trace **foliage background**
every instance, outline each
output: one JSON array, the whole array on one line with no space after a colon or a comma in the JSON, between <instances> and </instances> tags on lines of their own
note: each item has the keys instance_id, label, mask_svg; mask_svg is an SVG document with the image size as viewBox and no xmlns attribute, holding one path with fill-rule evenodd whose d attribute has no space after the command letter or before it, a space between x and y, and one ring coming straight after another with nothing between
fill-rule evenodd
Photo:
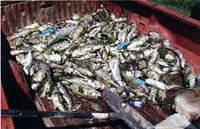
<instances>
[{"instance_id":1,"label":"foliage background","mask_svg":"<svg viewBox=\"0 0 200 129\"><path fill-rule=\"evenodd\" d=\"M191 14L192 7L199 1L197 0L147 0L149 1L160 5L175 11L183 15L190 16Z\"/></svg>"}]
</instances>

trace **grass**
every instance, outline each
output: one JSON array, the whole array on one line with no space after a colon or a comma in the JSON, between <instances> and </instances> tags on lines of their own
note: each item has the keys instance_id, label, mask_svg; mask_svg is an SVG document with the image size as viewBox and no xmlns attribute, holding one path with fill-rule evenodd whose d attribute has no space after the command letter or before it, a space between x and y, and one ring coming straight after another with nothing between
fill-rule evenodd
<instances>
[{"instance_id":1,"label":"grass","mask_svg":"<svg viewBox=\"0 0 200 129\"><path fill-rule=\"evenodd\" d=\"M191 14L192 7L199 1L197 0L147 0L149 1L165 7L175 11L183 15L190 16Z\"/></svg>"}]
</instances>

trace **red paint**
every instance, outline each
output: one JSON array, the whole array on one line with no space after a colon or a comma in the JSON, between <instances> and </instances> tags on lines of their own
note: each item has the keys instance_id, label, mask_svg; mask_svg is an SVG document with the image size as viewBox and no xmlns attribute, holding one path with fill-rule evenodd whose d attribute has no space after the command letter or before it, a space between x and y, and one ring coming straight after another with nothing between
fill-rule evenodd
<instances>
[{"instance_id":1,"label":"red paint","mask_svg":"<svg viewBox=\"0 0 200 129\"><path fill-rule=\"evenodd\" d=\"M1 117L1 129L14 129L14 125L11 117ZM1 109L10 109L8 107L7 100L5 96L5 95L2 84L1 85Z\"/></svg>"},{"instance_id":2,"label":"red paint","mask_svg":"<svg viewBox=\"0 0 200 129\"><path fill-rule=\"evenodd\" d=\"M26 80L26 79L23 72L22 67L21 67L15 62L11 60L9 60L10 65L14 75L17 81L17 82L22 89L28 97L29 99L33 100L32 96L30 94L30 88L29 88L27 83Z\"/></svg>"}]
</instances>

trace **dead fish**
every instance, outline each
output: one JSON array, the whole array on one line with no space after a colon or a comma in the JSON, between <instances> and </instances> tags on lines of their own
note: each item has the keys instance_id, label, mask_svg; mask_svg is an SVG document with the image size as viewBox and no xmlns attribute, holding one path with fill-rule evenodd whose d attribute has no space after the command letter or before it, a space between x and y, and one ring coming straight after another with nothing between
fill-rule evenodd
<instances>
[{"instance_id":1,"label":"dead fish","mask_svg":"<svg viewBox=\"0 0 200 129\"><path fill-rule=\"evenodd\" d=\"M186 62L185 67L183 70L184 76L184 82L185 86L191 89L192 88L195 86L195 75L192 65L191 65L187 63Z\"/></svg>"},{"instance_id":2,"label":"dead fish","mask_svg":"<svg viewBox=\"0 0 200 129\"><path fill-rule=\"evenodd\" d=\"M45 98L50 91L52 84L53 83L49 80L44 84L43 89L43 90L40 96L41 98Z\"/></svg>"},{"instance_id":3,"label":"dead fish","mask_svg":"<svg viewBox=\"0 0 200 129\"><path fill-rule=\"evenodd\" d=\"M24 64L24 65L23 69L27 76L28 74L29 76L29 72L31 71L29 71L33 63L33 59L32 52L29 48L28 50L28 54L25 55Z\"/></svg>"},{"instance_id":4,"label":"dead fish","mask_svg":"<svg viewBox=\"0 0 200 129\"><path fill-rule=\"evenodd\" d=\"M106 86L108 87L112 86L117 88L120 86L112 80L111 79L111 74L107 72L103 69L98 69L100 70L95 70L94 73L98 80L99 80L103 81Z\"/></svg>"},{"instance_id":5,"label":"dead fish","mask_svg":"<svg viewBox=\"0 0 200 129\"><path fill-rule=\"evenodd\" d=\"M51 55L45 54L44 53L44 58L51 61L56 63L60 63L62 60L61 61L62 57L60 54L56 53L52 53Z\"/></svg>"},{"instance_id":6,"label":"dead fish","mask_svg":"<svg viewBox=\"0 0 200 129\"><path fill-rule=\"evenodd\" d=\"M24 29L32 29L36 28L40 26L39 23L34 23L30 25L24 27Z\"/></svg>"},{"instance_id":7,"label":"dead fish","mask_svg":"<svg viewBox=\"0 0 200 129\"><path fill-rule=\"evenodd\" d=\"M71 97L70 96L66 90L60 82L58 82L57 85L58 88L63 97L63 98L67 104L66 105L69 111L73 110L72 109L72 105L73 107Z\"/></svg>"},{"instance_id":8,"label":"dead fish","mask_svg":"<svg viewBox=\"0 0 200 129\"><path fill-rule=\"evenodd\" d=\"M44 71L49 74L50 74L50 69L49 64L46 63L46 62L39 60L34 60L34 65L39 68L39 69Z\"/></svg>"},{"instance_id":9,"label":"dead fish","mask_svg":"<svg viewBox=\"0 0 200 129\"><path fill-rule=\"evenodd\" d=\"M34 90L38 90L40 86L40 82L36 82L31 84L31 88Z\"/></svg>"},{"instance_id":10,"label":"dead fish","mask_svg":"<svg viewBox=\"0 0 200 129\"><path fill-rule=\"evenodd\" d=\"M76 27L77 26L73 26L71 27L65 27L55 32L55 33L51 38L46 44L48 45L46 46L51 46L53 44L57 42L65 37L68 37Z\"/></svg>"},{"instance_id":11,"label":"dead fish","mask_svg":"<svg viewBox=\"0 0 200 129\"><path fill-rule=\"evenodd\" d=\"M184 58L182 53L177 49L172 47L166 47L170 50L173 51L176 55L176 57L177 55L180 61L180 65L182 69L183 68L185 67L185 58Z\"/></svg>"},{"instance_id":12,"label":"dead fish","mask_svg":"<svg viewBox=\"0 0 200 129\"><path fill-rule=\"evenodd\" d=\"M73 51L72 56L74 58L80 57L84 55L87 55L90 51L91 53L97 51L103 47L102 45L86 45L88 46L84 46L77 49Z\"/></svg>"},{"instance_id":13,"label":"dead fish","mask_svg":"<svg viewBox=\"0 0 200 129\"><path fill-rule=\"evenodd\" d=\"M166 90L167 85L159 81L155 80L148 78L150 79L146 79L145 82L146 83L149 85L154 86L156 88L160 89L164 91Z\"/></svg>"},{"instance_id":14,"label":"dead fish","mask_svg":"<svg viewBox=\"0 0 200 129\"><path fill-rule=\"evenodd\" d=\"M83 75L88 77L92 77L90 78L94 77L93 73L88 70L89 69L79 67L74 69Z\"/></svg>"},{"instance_id":15,"label":"dead fish","mask_svg":"<svg viewBox=\"0 0 200 129\"><path fill-rule=\"evenodd\" d=\"M43 51L47 48L46 44L42 43L38 43L40 44L35 44L31 46L34 51L42 52Z\"/></svg>"},{"instance_id":16,"label":"dead fish","mask_svg":"<svg viewBox=\"0 0 200 129\"><path fill-rule=\"evenodd\" d=\"M11 49L10 54L14 56L21 54L27 53L27 50L19 49L21 50L14 49L16 50L12 50Z\"/></svg>"},{"instance_id":17,"label":"dead fish","mask_svg":"<svg viewBox=\"0 0 200 129\"><path fill-rule=\"evenodd\" d=\"M104 60L106 63L108 59L108 55L105 49L106 48L102 48L101 47L100 52L102 55L103 60Z\"/></svg>"},{"instance_id":18,"label":"dead fish","mask_svg":"<svg viewBox=\"0 0 200 129\"><path fill-rule=\"evenodd\" d=\"M133 50L133 49L141 46L145 44L145 43L148 39L150 37L143 35L139 37L140 38L135 39L129 43L131 44L126 48L129 50Z\"/></svg>"},{"instance_id":19,"label":"dead fish","mask_svg":"<svg viewBox=\"0 0 200 129\"><path fill-rule=\"evenodd\" d=\"M33 32L36 31L38 31L38 29L32 28L27 28L29 29L24 29L19 32L14 34L14 35L7 37L7 40L10 41L15 39L19 37L22 37L28 35Z\"/></svg>"},{"instance_id":20,"label":"dead fish","mask_svg":"<svg viewBox=\"0 0 200 129\"><path fill-rule=\"evenodd\" d=\"M166 100L166 92L162 90L158 90L158 97L162 97L161 98L163 102L165 98Z\"/></svg>"},{"instance_id":21,"label":"dead fish","mask_svg":"<svg viewBox=\"0 0 200 129\"><path fill-rule=\"evenodd\" d=\"M94 89L98 89L103 90L105 86L102 82L95 80L87 78L73 77L66 76L57 77L60 79L58 80L63 80L68 82L71 83L75 84L88 86L94 88Z\"/></svg>"},{"instance_id":22,"label":"dead fish","mask_svg":"<svg viewBox=\"0 0 200 129\"><path fill-rule=\"evenodd\" d=\"M42 82L43 80L46 76L46 72L42 70L39 70L37 73L36 72L32 78L32 81L35 82Z\"/></svg>"},{"instance_id":23,"label":"dead fish","mask_svg":"<svg viewBox=\"0 0 200 129\"><path fill-rule=\"evenodd\" d=\"M109 63L112 73L112 80L121 86L124 86L125 84L125 83L122 79L121 75L120 68L119 69L120 65L119 67L120 63L119 58L112 58Z\"/></svg>"},{"instance_id":24,"label":"dead fish","mask_svg":"<svg viewBox=\"0 0 200 129\"><path fill-rule=\"evenodd\" d=\"M100 105L96 103L92 102L89 102L89 106L94 110L101 112L103 111Z\"/></svg>"},{"instance_id":25,"label":"dead fish","mask_svg":"<svg viewBox=\"0 0 200 129\"><path fill-rule=\"evenodd\" d=\"M96 53L89 53L85 55L78 58L75 59L77 60L87 60L95 57L96 55Z\"/></svg>"},{"instance_id":26,"label":"dead fish","mask_svg":"<svg viewBox=\"0 0 200 129\"><path fill-rule=\"evenodd\" d=\"M162 40L164 38L157 32L148 32L149 37L155 41L158 42Z\"/></svg>"},{"instance_id":27,"label":"dead fish","mask_svg":"<svg viewBox=\"0 0 200 129\"><path fill-rule=\"evenodd\" d=\"M148 98L153 104L157 104L156 98L155 100L158 90L157 88L153 88L152 86L151 90L150 95Z\"/></svg>"},{"instance_id":28,"label":"dead fish","mask_svg":"<svg viewBox=\"0 0 200 129\"><path fill-rule=\"evenodd\" d=\"M80 108L81 110L82 104L78 103L77 103L75 103L72 108L72 112L77 112Z\"/></svg>"},{"instance_id":29,"label":"dead fish","mask_svg":"<svg viewBox=\"0 0 200 129\"><path fill-rule=\"evenodd\" d=\"M97 99L101 98L101 94L96 90L91 87L83 85L73 84L69 85L64 85L69 89L75 94L85 98L90 99L99 100Z\"/></svg>"},{"instance_id":30,"label":"dead fish","mask_svg":"<svg viewBox=\"0 0 200 129\"><path fill-rule=\"evenodd\" d=\"M61 93L60 95L59 91L57 87L54 87L54 89L52 93L51 98L53 104L53 108L56 110L57 109L62 112L66 112L67 111L65 107L64 106L64 98L63 100Z\"/></svg>"},{"instance_id":31,"label":"dead fish","mask_svg":"<svg viewBox=\"0 0 200 129\"><path fill-rule=\"evenodd\" d=\"M20 64L24 66L25 60L25 55L23 54L20 54L16 55L16 61Z\"/></svg>"},{"instance_id":32,"label":"dead fish","mask_svg":"<svg viewBox=\"0 0 200 129\"><path fill-rule=\"evenodd\" d=\"M84 30L84 27L83 26L79 26L74 29L73 27L73 31L70 33L69 37L73 39L74 41L77 40L80 35Z\"/></svg>"},{"instance_id":33,"label":"dead fish","mask_svg":"<svg viewBox=\"0 0 200 129\"><path fill-rule=\"evenodd\" d=\"M151 78L157 80L161 79L160 78L160 75L154 71L148 68L144 68L143 70L142 68L142 71L146 77Z\"/></svg>"}]
</instances>

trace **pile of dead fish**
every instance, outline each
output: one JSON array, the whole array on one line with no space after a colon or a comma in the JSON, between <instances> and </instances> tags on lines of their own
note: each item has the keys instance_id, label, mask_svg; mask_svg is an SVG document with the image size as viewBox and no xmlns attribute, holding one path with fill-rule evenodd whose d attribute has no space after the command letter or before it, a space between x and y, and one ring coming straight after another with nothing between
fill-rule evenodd
<instances>
[{"instance_id":1,"label":"pile of dead fish","mask_svg":"<svg viewBox=\"0 0 200 129\"><path fill-rule=\"evenodd\" d=\"M54 24L50 23L43 25L36 23L26 27L15 34L7 38L9 41L14 40L16 44L11 46L11 54L15 56L19 64L23 65L23 69L26 74L30 76L32 84L31 87L34 90L43 92L40 94L42 98L48 97L48 99L52 101L55 109L59 109L61 111L72 111L74 106L71 94L88 99L98 100L101 96L100 92L106 87L118 94L124 99L139 100L143 102L146 98L155 104L157 103L156 98L162 98L163 101L166 96L166 91L175 88L180 88L181 86L174 84L173 80L182 76L185 87L193 88L195 84L195 75L192 66L185 62L183 55L179 50L170 46L170 42L166 40L157 32L149 32L148 34L138 35L137 36L136 23L127 24L127 18L116 18L114 14L109 12L102 6L96 12L90 15L82 15L82 16L75 14L72 16L72 20L68 20Z\"/></svg>"}]
</instances>

